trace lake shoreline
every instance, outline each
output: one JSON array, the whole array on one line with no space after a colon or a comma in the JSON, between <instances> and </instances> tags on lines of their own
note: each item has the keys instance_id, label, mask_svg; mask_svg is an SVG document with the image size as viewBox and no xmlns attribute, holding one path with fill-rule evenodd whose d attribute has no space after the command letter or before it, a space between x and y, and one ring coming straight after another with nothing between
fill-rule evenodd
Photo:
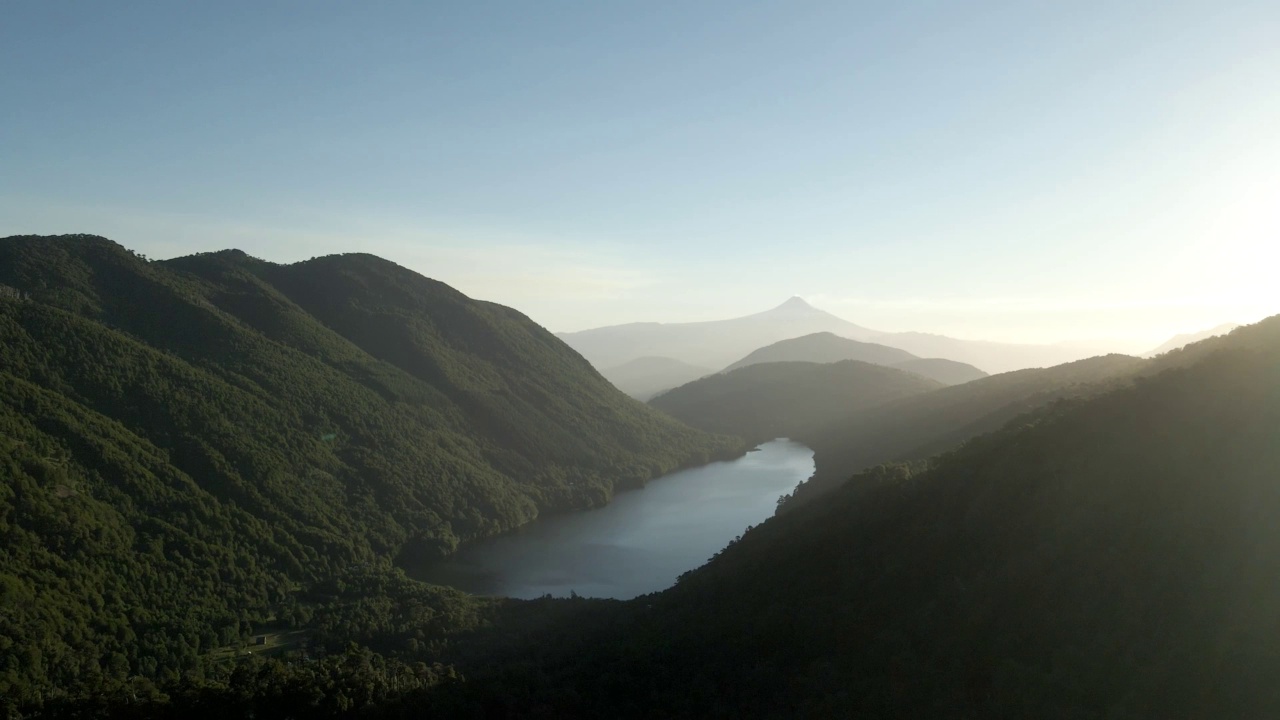
<instances>
[{"instance_id":1,"label":"lake shoreline","mask_svg":"<svg viewBox=\"0 0 1280 720\"><path fill-rule=\"evenodd\" d=\"M623 599L668 588L680 574L700 566L746 528L771 518L777 499L813 473L813 450L799 443L780 438L747 450L735 458L672 471L633 488L622 489L605 506L542 516L509 531L467 542L446 558L401 553L395 563L412 578L427 583L450 586L471 594L513 597L567 596L575 591L579 596Z\"/></svg>"}]
</instances>

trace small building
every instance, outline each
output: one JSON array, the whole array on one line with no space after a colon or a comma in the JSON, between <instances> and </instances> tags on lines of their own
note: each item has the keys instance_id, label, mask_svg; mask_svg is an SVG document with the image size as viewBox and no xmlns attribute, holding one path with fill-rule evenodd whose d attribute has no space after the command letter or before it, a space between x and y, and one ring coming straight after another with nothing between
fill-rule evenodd
<instances>
[{"instance_id":1,"label":"small building","mask_svg":"<svg viewBox=\"0 0 1280 720\"><path fill-rule=\"evenodd\" d=\"M254 642L255 645L265 645L266 641L266 635L260 635L255 637Z\"/></svg>"}]
</instances>

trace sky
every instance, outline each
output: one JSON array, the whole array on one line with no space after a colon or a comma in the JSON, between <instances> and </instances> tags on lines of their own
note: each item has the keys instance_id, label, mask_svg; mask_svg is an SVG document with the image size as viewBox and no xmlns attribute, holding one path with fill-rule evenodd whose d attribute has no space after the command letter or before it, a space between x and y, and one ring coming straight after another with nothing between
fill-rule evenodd
<instances>
[{"instance_id":1,"label":"sky","mask_svg":"<svg viewBox=\"0 0 1280 720\"><path fill-rule=\"evenodd\" d=\"M762 311L794 295L868 328L1022 342L1103 342L1136 352L1173 334L1280 313L1280 2L1268 1L897 2L704 0L699 2L95 2L7 0L0 26L0 234L98 233L156 259L231 247L280 263L340 252L373 252L480 298L514 306L551 330L568 331L624 322L718 319Z\"/></svg>"}]
</instances>

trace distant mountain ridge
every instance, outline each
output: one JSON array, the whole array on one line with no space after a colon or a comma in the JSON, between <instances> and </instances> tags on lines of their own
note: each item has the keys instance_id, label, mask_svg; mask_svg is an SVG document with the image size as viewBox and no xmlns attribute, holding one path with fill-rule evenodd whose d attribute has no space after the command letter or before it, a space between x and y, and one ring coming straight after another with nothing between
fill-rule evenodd
<instances>
[{"instance_id":1,"label":"distant mountain ridge","mask_svg":"<svg viewBox=\"0 0 1280 720\"><path fill-rule=\"evenodd\" d=\"M1178 349L1190 344L1229 333L1241 326L1235 323L1225 323L1207 330L1176 335L1161 345L1143 354L1144 357L1153 357L1174 350Z\"/></svg>"},{"instance_id":2,"label":"distant mountain ridge","mask_svg":"<svg viewBox=\"0 0 1280 720\"><path fill-rule=\"evenodd\" d=\"M922 459L955 447L969 439L995 430L1019 415L1045 407L1059 401L1092 397L1143 378L1149 378L1170 370L1188 367L1226 348L1255 351L1280 344L1280 315L1250 326L1242 326L1228 334L1213 335L1147 359L1119 354L1099 356L1048 368L1035 368L996 375L883 405L872 414L854 412L800 439L815 450L815 475L799 486L793 498L797 506L843 485L848 477L878 464Z\"/></svg>"},{"instance_id":3,"label":"distant mountain ridge","mask_svg":"<svg viewBox=\"0 0 1280 720\"><path fill-rule=\"evenodd\" d=\"M1004 343L979 340L964 340L936 334L916 332L902 332L878 335L870 338L876 342L903 349L923 358L943 358L972 365L990 374L998 374L1022 369L1050 367L1096 355L1096 352L1069 346Z\"/></svg>"},{"instance_id":4,"label":"distant mountain ridge","mask_svg":"<svg viewBox=\"0 0 1280 720\"><path fill-rule=\"evenodd\" d=\"M723 373L758 363L794 361L824 363L854 360L906 370L951 385L985 377L986 373L970 365L949 360L920 358L904 350L874 343L861 342L827 332L823 332L780 341L755 351L726 368Z\"/></svg>"},{"instance_id":5,"label":"distant mountain ridge","mask_svg":"<svg viewBox=\"0 0 1280 720\"><path fill-rule=\"evenodd\" d=\"M698 366L721 368L755 350L780 340L823 331L857 339L869 338L875 332L812 307L800 298L794 297L777 307L760 313L726 320L685 323L634 323L556 334L598 368L613 367L644 356L665 356Z\"/></svg>"},{"instance_id":6,"label":"distant mountain ridge","mask_svg":"<svg viewBox=\"0 0 1280 720\"><path fill-rule=\"evenodd\" d=\"M920 358L941 358L970 364L989 374L1024 368L1049 366L1084 358L1087 352L1065 346L1012 344L964 340L922 333L885 333L861 326L814 307L799 297L794 297L773 309L752 315L724 320L687 323L632 323L556 334L598 368L610 368L644 356L662 356L705 367L726 367L754 351L779 341L824 332L851 339L902 349Z\"/></svg>"},{"instance_id":7,"label":"distant mountain ridge","mask_svg":"<svg viewBox=\"0 0 1280 720\"><path fill-rule=\"evenodd\" d=\"M957 385L988 377L988 374L971 365L957 361L940 358L919 358L891 365L891 367L908 371L936 380L946 385Z\"/></svg>"}]
</instances>

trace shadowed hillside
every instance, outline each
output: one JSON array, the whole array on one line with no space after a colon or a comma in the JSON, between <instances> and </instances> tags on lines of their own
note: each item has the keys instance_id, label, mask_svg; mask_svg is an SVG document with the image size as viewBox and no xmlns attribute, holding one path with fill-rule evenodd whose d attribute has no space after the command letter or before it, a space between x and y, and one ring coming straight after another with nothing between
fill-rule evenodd
<instances>
[{"instance_id":1,"label":"shadowed hillside","mask_svg":"<svg viewBox=\"0 0 1280 720\"><path fill-rule=\"evenodd\" d=\"M815 449L815 476L798 487L792 498L798 504L820 496L844 483L848 476L878 464L921 460L953 447L970 438L995 429L1020 414L1065 399L1091 396L1138 378L1174 368L1188 367L1226 348L1261 350L1277 339L1280 325L1271 320L1238 328L1225 336L1216 336L1167 352L1152 361L1115 354L1049 368L1005 373L886 405L872 413L854 413L804 436L804 441ZM787 502L782 508L795 507Z\"/></svg>"},{"instance_id":2,"label":"shadowed hillside","mask_svg":"<svg viewBox=\"0 0 1280 720\"><path fill-rule=\"evenodd\" d=\"M663 394L650 401L651 405L694 427L713 432L737 435L746 438L750 444L781 437L802 437L809 428L825 426L838 418L897 399L921 394L942 387L940 383L909 372L858 361L847 360L833 363L779 362L751 365L698 380Z\"/></svg>"},{"instance_id":3,"label":"shadowed hillside","mask_svg":"<svg viewBox=\"0 0 1280 720\"><path fill-rule=\"evenodd\" d=\"M917 460L951 448L972 437L995 430L1014 417L1060 399L1092 395L1128 377L1145 365L1143 360L1127 356L1113 355L1079 361L1051 368L1023 370L996 375L890 403L868 412L852 412L825 425L814 425L802 440L815 450L815 476L798 487L787 507L814 499L844 483L848 476L880 463Z\"/></svg>"},{"instance_id":4,"label":"shadowed hillside","mask_svg":"<svg viewBox=\"0 0 1280 720\"><path fill-rule=\"evenodd\" d=\"M861 342L829 333L816 333L800 337L781 341L752 352L744 358L726 368L724 372L759 363L795 361L825 363L852 360L893 367L925 376L948 385L960 383L986 376L984 372L966 364L942 359L921 359L903 350L873 343Z\"/></svg>"}]
</instances>

